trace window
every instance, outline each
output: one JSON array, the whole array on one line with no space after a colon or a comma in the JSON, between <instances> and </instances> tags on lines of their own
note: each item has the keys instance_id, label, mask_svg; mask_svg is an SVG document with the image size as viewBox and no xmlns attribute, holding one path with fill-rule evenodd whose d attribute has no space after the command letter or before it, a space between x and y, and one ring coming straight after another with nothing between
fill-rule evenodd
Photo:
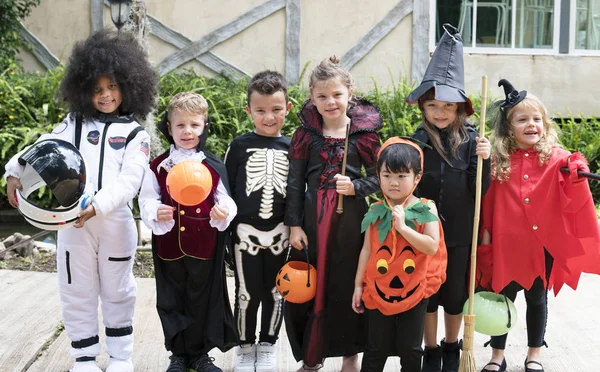
<instances>
[{"instance_id":1,"label":"window","mask_svg":"<svg viewBox=\"0 0 600 372\"><path fill-rule=\"evenodd\" d=\"M558 39L559 19L555 16L559 9L560 0L436 0L435 16L436 20L436 43L441 36L441 25L445 23L456 25L463 36L464 47L474 49L469 51L481 50L483 52L499 53L503 49L519 50L525 53L541 54L546 53L558 53Z\"/></svg>"},{"instance_id":2,"label":"window","mask_svg":"<svg viewBox=\"0 0 600 372\"><path fill-rule=\"evenodd\" d=\"M575 19L571 24L571 52L579 54L585 54L585 51L600 50L600 0L572 0L571 11Z\"/></svg>"},{"instance_id":3,"label":"window","mask_svg":"<svg viewBox=\"0 0 600 372\"><path fill-rule=\"evenodd\" d=\"M600 0L431 0L431 25L431 51L441 36L441 25L449 23L458 27L463 37L465 51L471 53L504 54L552 54L567 53L579 55L593 55L600 56ZM568 19L560 19L561 14L564 16L569 15Z\"/></svg>"}]
</instances>

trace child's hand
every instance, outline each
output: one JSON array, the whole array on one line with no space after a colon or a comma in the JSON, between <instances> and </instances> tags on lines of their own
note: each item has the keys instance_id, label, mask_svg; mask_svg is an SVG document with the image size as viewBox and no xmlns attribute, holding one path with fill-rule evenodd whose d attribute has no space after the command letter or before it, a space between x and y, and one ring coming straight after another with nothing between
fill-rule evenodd
<instances>
[{"instance_id":1,"label":"child's hand","mask_svg":"<svg viewBox=\"0 0 600 372\"><path fill-rule=\"evenodd\" d=\"M336 190L338 194L340 194L344 195L351 196L355 195L355 191L354 186L350 178L346 176L344 176L340 174L335 174L334 178L336 181Z\"/></svg>"},{"instance_id":2,"label":"child's hand","mask_svg":"<svg viewBox=\"0 0 600 372\"><path fill-rule=\"evenodd\" d=\"M10 205L14 207L14 208L18 208L18 203L16 195L16 191L18 188L21 192L23 189L19 179L13 176L9 176L7 179L7 194Z\"/></svg>"},{"instance_id":3,"label":"child's hand","mask_svg":"<svg viewBox=\"0 0 600 372\"><path fill-rule=\"evenodd\" d=\"M173 220L173 212L174 212L176 208L168 205L161 204L158 208L157 211L157 220L160 222L167 222Z\"/></svg>"},{"instance_id":4,"label":"child's hand","mask_svg":"<svg viewBox=\"0 0 600 372\"><path fill-rule=\"evenodd\" d=\"M482 156L482 158L486 160L490 157L491 151L491 145L489 141L489 140L484 137L476 137L477 144L476 149L476 154Z\"/></svg>"},{"instance_id":5,"label":"child's hand","mask_svg":"<svg viewBox=\"0 0 600 372\"><path fill-rule=\"evenodd\" d=\"M363 287L361 286L359 287L355 287L352 299L352 308L356 313L360 314L364 312L364 307L362 303L362 301Z\"/></svg>"},{"instance_id":6,"label":"child's hand","mask_svg":"<svg viewBox=\"0 0 600 372\"><path fill-rule=\"evenodd\" d=\"M403 206L399 205L397 205L392 209L392 213L395 223L396 230L400 233L401 233L403 228L406 226L405 219L405 212Z\"/></svg>"},{"instance_id":7,"label":"child's hand","mask_svg":"<svg viewBox=\"0 0 600 372\"><path fill-rule=\"evenodd\" d=\"M210 215L211 219L216 221L218 220L222 220L226 219L229 215L229 212L227 207L222 207L218 205L220 204L215 204L211 210Z\"/></svg>"},{"instance_id":8,"label":"child's hand","mask_svg":"<svg viewBox=\"0 0 600 372\"><path fill-rule=\"evenodd\" d=\"M303 249L302 244L302 240L308 248L308 241L307 236L303 230L300 226L293 226L291 227L290 228L290 235L289 242L291 246L298 250L302 250Z\"/></svg>"},{"instance_id":9,"label":"child's hand","mask_svg":"<svg viewBox=\"0 0 600 372\"><path fill-rule=\"evenodd\" d=\"M96 215L96 213L95 209L92 204L91 204L78 214L78 218L73 226L76 228L80 228L84 226L85 222Z\"/></svg>"}]
</instances>

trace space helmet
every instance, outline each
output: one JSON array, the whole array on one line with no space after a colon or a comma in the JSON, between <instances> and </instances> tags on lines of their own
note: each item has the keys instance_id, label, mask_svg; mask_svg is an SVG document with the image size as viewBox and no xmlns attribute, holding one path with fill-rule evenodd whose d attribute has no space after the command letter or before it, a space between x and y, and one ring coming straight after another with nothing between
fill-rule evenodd
<instances>
[{"instance_id":1,"label":"space helmet","mask_svg":"<svg viewBox=\"0 0 600 372\"><path fill-rule=\"evenodd\" d=\"M20 179L23 190L17 190L18 208L20 212L29 223L41 229L48 230L60 230L72 226L76 221L81 210L86 208L92 202L93 190L92 184L88 182L85 162L77 148L72 144L63 140L55 139L38 141L19 157L18 162L25 167ZM54 199L52 206L42 206L37 202L28 197L45 185L51 191Z\"/></svg>"}]
</instances>

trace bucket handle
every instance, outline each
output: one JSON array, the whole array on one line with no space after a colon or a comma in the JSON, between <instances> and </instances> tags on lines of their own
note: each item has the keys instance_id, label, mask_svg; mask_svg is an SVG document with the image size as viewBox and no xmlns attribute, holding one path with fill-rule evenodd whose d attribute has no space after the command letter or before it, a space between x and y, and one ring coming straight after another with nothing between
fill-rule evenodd
<instances>
[{"instance_id":1,"label":"bucket handle","mask_svg":"<svg viewBox=\"0 0 600 372\"><path fill-rule=\"evenodd\" d=\"M310 282L310 268L311 268L309 256L308 249L304 241L301 241L302 249L303 252L305 253L307 265L307 282L305 286L310 287L311 283ZM291 254L292 249L296 249L291 245L289 245L287 254L286 261L289 261Z\"/></svg>"}]
</instances>

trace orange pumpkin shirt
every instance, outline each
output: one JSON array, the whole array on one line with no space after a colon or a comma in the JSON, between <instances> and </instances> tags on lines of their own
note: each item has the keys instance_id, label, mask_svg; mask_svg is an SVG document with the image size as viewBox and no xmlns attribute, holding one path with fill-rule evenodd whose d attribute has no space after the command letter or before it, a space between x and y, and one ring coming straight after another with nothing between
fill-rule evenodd
<instances>
[{"instance_id":1,"label":"orange pumpkin shirt","mask_svg":"<svg viewBox=\"0 0 600 372\"><path fill-rule=\"evenodd\" d=\"M366 308L379 310L383 315L395 315L409 310L415 306L423 299L428 298L437 292L446 278L447 255L442 226L438 219L440 234L440 242L437 252L433 255L426 255L413 247L394 229L389 231L382 244L379 239L377 227L382 221L369 225L371 253L365 271L363 293L362 299ZM414 220L418 233L423 233L425 224L419 224ZM393 240L392 233L396 234L396 247L392 250ZM421 199L420 203L430 203L425 199Z\"/></svg>"}]
</instances>

